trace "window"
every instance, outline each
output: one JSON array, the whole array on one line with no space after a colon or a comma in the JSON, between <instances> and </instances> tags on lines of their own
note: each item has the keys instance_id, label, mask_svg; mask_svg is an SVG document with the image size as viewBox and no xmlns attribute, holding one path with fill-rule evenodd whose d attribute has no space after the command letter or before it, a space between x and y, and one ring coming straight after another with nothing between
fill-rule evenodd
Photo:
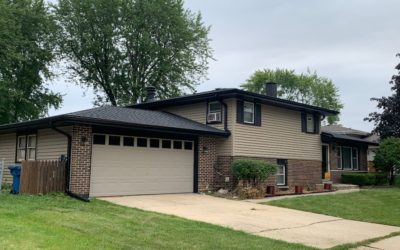
<instances>
[{"instance_id":1,"label":"window","mask_svg":"<svg viewBox=\"0 0 400 250\"><path fill-rule=\"evenodd\" d=\"M208 105L208 109L207 122L221 122L221 113L222 107L220 102L210 102Z\"/></svg>"},{"instance_id":2,"label":"window","mask_svg":"<svg viewBox=\"0 0 400 250\"><path fill-rule=\"evenodd\" d=\"M184 149L187 150L192 150L193 147L192 142L188 141L185 141L184 144Z\"/></svg>"},{"instance_id":3,"label":"window","mask_svg":"<svg viewBox=\"0 0 400 250\"><path fill-rule=\"evenodd\" d=\"M20 136L18 137L17 154L17 159L18 161L25 160L26 156L26 136Z\"/></svg>"},{"instance_id":4,"label":"window","mask_svg":"<svg viewBox=\"0 0 400 250\"><path fill-rule=\"evenodd\" d=\"M247 123L254 124L254 103L246 102L244 102L243 108L243 119L244 123Z\"/></svg>"},{"instance_id":5,"label":"window","mask_svg":"<svg viewBox=\"0 0 400 250\"><path fill-rule=\"evenodd\" d=\"M30 160L35 160L36 158L36 135L30 135L26 138L28 138L27 145L27 154L28 152L27 159Z\"/></svg>"},{"instance_id":6,"label":"window","mask_svg":"<svg viewBox=\"0 0 400 250\"><path fill-rule=\"evenodd\" d=\"M170 150L171 146L171 140L162 140L162 148L169 148Z\"/></svg>"},{"instance_id":7,"label":"window","mask_svg":"<svg viewBox=\"0 0 400 250\"><path fill-rule=\"evenodd\" d=\"M278 165L277 167L277 171L276 175L277 185L285 185L286 183L286 169L285 165Z\"/></svg>"},{"instance_id":8,"label":"window","mask_svg":"<svg viewBox=\"0 0 400 250\"><path fill-rule=\"evenodd\" d=\"M182 149L182 141L173 141L173 148L176 149Z\"/></svg>"},{"instance_id":9,"label":"window","mask_svg":"<svg viewBox=\"0 0 400 250\"><path fill-rule=\"evenodd\" d=\"M160 146L160 140L158 139L150 139L150 147L153 148L159 148Z\"/></svg>"},{"instance_id":10,"label":"window","mask_svg":"<svg viewBox=\"0 0 400 250\"><path fill-rule=\"evenodd\" d=\"M342 162L341 151L341 147L339 146L336 147L336 151L337 167L338 169L342 169Z\"/></svg>"},{"instance_id":11,"label":"window","mask_svg":"<svg viewBox=\"0 0 400 250\"><path fill-rule=\"evenodd\" d=\"M125 146L132 147L134 146L134 137L124 137L123 141L123 145Z\"/></svg>"},{"instance_id":12,"label":"window","mask_svg":"<svg viewBox=\"0 0 400 250\"><path fill-rule=\"evenodd\" d=\"M352 158L351 153L352 155L352 151L351 147L342 147L342 165L343 169L351 169L352 167Z\"/></svg>"},{"instance_id":13,"label":"window","mask_svg":"<svg viewBox=\"0 0 400 250\"><path fill-rule=\"evenodd\" d=\"M17 161L28 160L35 160L36 158L36 135L25 135L21 136L18 136L17 141Z\"/></svg>"},{"instance_id":14,"label":"window","mask_svg":"<svg viewBox=\"0 0 400 250\"><path fill-rule=\"evenodd\" d=\"M109 140L108 145L119 146L121 145L121 137L119 136L109 136Z\"/></svg>"},{"instance_id":15,"label":"window","mask_svg":"<svg viewBox=\"0 0 400 250\"><path fill-rule=\"evenodd\" d=\"M93 134L93 144L101 145L105 145L106 140L106 136L104 135L95 134L94 136Z\"/></svg>"},{"instance_id":16,"label":"window","mask_svg":"<svg viewBox=\"0 0 400 250\"><path fill-rule=\"evenodd\" d=\"M352 166L354 170L358 170L358 149L356 148L352 148L352 164L353 164Z\"/></svg>"},{"instance_id":17,"label":"window","mask_svg":"<svg viewBox=\"0 0 400 250\"><path fill-rule=\"evenodd\" d=\"M137 138L137 146L140 147L147 147L147 138Z\"/></svg>"},{"instance_id":18,"label":"window","mask_svg":"<svg viewBox=\"0 0 400 250\"><path fill-rule=\"evenodd\" d=\"M315 133L314 120L314 116L311 114L307 114L306 124L307 128L306 126L306 132L309 133Z\"/></svg>"}]
</instances>

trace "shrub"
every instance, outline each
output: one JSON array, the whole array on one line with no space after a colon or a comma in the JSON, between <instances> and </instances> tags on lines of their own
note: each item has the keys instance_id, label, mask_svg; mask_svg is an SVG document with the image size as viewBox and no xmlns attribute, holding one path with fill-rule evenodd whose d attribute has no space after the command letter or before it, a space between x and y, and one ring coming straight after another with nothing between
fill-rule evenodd
<instances>
[{"instance_id":1,"label":"shrub","mask_svg":"<svg viewBox=\"0 0 400 250\"><path fill-rule=\"evenodd\" d=\"M232 165L233 176L239 180L248 181L252 186L259 184L264 181L270 176L276 173L276 165L270 164L266 162L259 160L235 160Z\"/></svg>"},{"instance_id":2,"label":"shrub","mask_svg":"<svg viewBox=\"0 0 400 250\"><path fill-rule=\"evenodd\" d=\"M383 173L345 173L347 174L342 174L341 178L341 182L347 184L352 184L361 186L374 185L382 185L387 184L388 178L387 180L387 175Z\"/></svg>"},{"instance_id":3,"label":"shrub","mask_svg":"<svg viewBox=\"0 0 400 250\"><path fill-rule=\"evenodd\" d=\"M375 177L375 185L384 185L388 184L388 175L385 173L374 173Z\"/></svg>"}]
</instances>

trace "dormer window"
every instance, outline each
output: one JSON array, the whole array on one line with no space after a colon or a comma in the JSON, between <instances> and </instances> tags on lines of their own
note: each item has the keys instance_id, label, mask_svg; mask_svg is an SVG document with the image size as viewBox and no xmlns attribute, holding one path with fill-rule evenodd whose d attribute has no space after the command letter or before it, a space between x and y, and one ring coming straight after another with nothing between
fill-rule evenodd
<instances>
[{"instance_id":1,"label":"dormer window","mask_svg":"<svg viewBox=\"0 0 400 250\"><path fill-rule=\"evenodd\" d=\"M214 102L212 102L208 103L208 107L207 122L210 123L221 122L222 112L222 106L220 102L216 101Z\"/></svg>"}]
</instances>

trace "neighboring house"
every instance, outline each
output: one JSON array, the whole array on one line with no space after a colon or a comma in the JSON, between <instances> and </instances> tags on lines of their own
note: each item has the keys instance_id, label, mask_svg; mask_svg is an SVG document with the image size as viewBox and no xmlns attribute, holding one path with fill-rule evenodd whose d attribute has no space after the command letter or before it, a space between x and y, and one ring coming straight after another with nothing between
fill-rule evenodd
<instances>
[{"instance_id":1,"label":"neighboring house","mask_svg":"<svg viewBox=\"0 0 400 250\"><path fill-rule=\"evenodd\" d=\"M0 126L0 158L5 158L7 164L29 159L34 160L68 158L70 171L68 183L69 192L82 196L103 196L194 192L233 187L234 181L230 170L232 161L236 159L258 159L267 161L278 165L278 174L268 180L269 184L284 188L296 185L314 185L322 182L322 161L320 127L321 119L330 115L337 115L336 111L276 98L277 84L267 84L268 95L257 94L237 89L220 89L164 100L155 100L155 88L148 88L147 102L126 107L102 107L21 123ZM6 181L11 181L8 175Z\"/></svg>"},{"instance_id":2,"label":"neighboring house","mask_svg":"<svg viewBox=\"0 0 400 250\"><path fill-rule=\"evenodd\" d=\"M331 180L335 183L341 182L340 181L342 173L357 172L369 172L369 159L371 159L371 152L379 145L377 141L372 140L371 133L344 127L341 125L329 125L322 127L321 142L322 140L322 159L323 171L331 173Z\"/></svg>"}]
</instances>

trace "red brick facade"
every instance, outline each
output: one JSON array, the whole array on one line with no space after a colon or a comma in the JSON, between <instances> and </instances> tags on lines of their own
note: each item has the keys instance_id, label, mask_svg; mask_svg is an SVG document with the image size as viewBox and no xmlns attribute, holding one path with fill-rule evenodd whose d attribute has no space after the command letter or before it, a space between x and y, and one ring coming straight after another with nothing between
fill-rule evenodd
<instances>
[{"instance_id":1,"label":"red brick facade","mask_svg":"<svg viewBox=\"0 0 400 250\"><path fill-rule=\"evenodd\" d=\"M287 186L293 186L297 185L306 186L313 186L322 183L322 176L321 161L311 160L297 160L289 159L287 166ZM263 160L269 163L273 164L277 164L277 159L257 157L235 156L218 156L214 176L214 188L216 189L223 188L232 190L236 186L236 182L232 174L231 165L234 160L241 159L250 159ZM276 186L276 176L272 176L266 181L265 186L269 185ZM229 181L227 182L225 177L229 177Z\"/></svg>"},{"instance_id":2,"label":"red brick facade","mask_svg":"<svg viewBox=\"0 0 400 250\"><path fill-rule=\"evenodd\" d=\"M331 175L331 179L333 183L340 183L341 181L341 176L343 173L366 172L368 171L367 151L367 147L363 147L351 145L343 145L346 146L358 147L359 157L359 170L347 170L339 169L338 166L338 159L336 155L336 150L338 146L343 146L340 144L336 143L332 143L330 144L329 145L329 156Z\"/></svg>"},{"instance_id":3,"label":"red brick facade","mask_svg":"<svg viewBox=\"0 0 400 250\"><path fill-rule=\"evenodd\" d=\"M73 126L72 135L71 154L70 191L73 193L82 196L88 196L90 189L91 160L92 150L92 130L90 126L75 125Z\"/></svg>"},{"instance_id":4,"label":"red brick facade","mask_svg":"<svg viewBox=\"0 0 400 250\"><path fill-rule=\"evenodd\" d=\"M216 148L216 138L208 137L199 137L198 144L198 191L201 192L214 189L214 179L215 169L217 161Z\"/></svg>"}]
</instances>

